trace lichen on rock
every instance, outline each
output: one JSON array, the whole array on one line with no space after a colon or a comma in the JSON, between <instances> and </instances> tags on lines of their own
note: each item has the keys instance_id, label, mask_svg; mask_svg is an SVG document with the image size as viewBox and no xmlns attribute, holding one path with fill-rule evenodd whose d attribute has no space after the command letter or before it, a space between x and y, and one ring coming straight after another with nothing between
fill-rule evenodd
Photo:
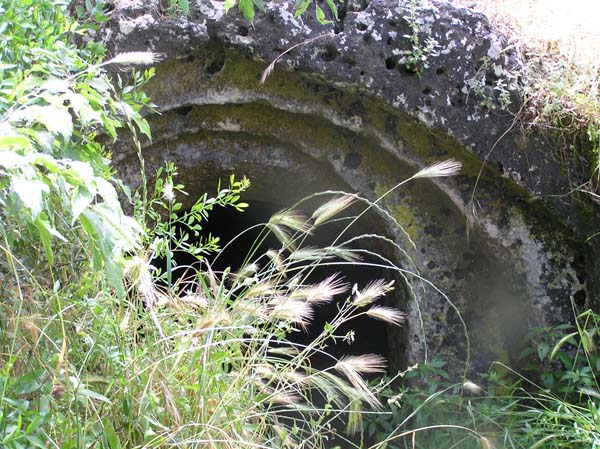
<instances>
[{"instance_id":1,"label":"lichen on rock","mask_svg":"<svg viewBox=\"0 0 600 449\"><path fill-rule=\"evenodd\" d=\"M433 161L452 157L464 163L461 175L451 180L419 180L382 201L385 211L374 225L407 249L410 262L397 255L399 263L419 276L407 276L407 286L414 296L401 306L410 316L407 331L390 337L402 352L395 366L421 360L426 340L429 354L445 354L453 363L450 368L459 373L466 349L463 329L454 307L460 310L471 336L473 369L483 372L492 359L515 360L527 328L537 324L549 324L570 320L570 298L587 287L572 267L587 249L579 242L589 226L589 214L582 221L573 219L577 206L560 197L571 188L546 143L534 136L522 142L512 127L512 116L489 106L498 100L487 83L507 76L518 67L517 57L504 49L502 37L492 31L485 17L442 1L424 2L411 12L410 3L380 0L346 3L334 28L319 25L312 17L294 18L291 2L272 2L251 26L233 10L225 16L222 1L197 2L188 19L163 17L157 2L148 2L143 9L134 2L115 0L110 22L104 28L113 52L151 49L167 55L147 89L163 115L149 116L155 139L142 145L150 172L169 158L180 166L181 180L193 196L230 171L255 178L254 196L287 205L302 195L319 189L346 188L372 199ZM409 21L419 19L418 42L435 41L436 51L428 54L427 66L419 74L403 65L402 56L415 50L407 36L414 32ZM125 139L113 148L115 165L135 187L137 157ZM321 34L326 36L284 55L263 87L258 82L265 67L284 50ZM491 96L483 105L469 89L469 80L483 79L482 89ZM438 287L446 297L420 279L424 278ZM407 234L416 246L406 242Z\"/></svg>"}]
</instances>

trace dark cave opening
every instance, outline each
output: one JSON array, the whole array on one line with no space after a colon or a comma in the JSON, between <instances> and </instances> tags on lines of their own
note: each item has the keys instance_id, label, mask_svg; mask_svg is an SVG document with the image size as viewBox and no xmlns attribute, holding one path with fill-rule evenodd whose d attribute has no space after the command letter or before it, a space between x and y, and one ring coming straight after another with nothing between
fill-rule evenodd
<instances>
[{"instance_id":1,"label":"dark cave opening","mask_svg":"<svg viewBox=\"0 0 600 449\"><path fill-rule=\"evenodd\" d=\"M211 234L220 238L219 246L225 249L218 254L207 257L212 270L218 273L229 267L233 273L239 270L260 233L262 227L254 225L267 223L271 216L282 209L281 205L260 201L247 201L250 205L244 212L240 212L231 207L219 207L211 211L209 218L203 225L202 235ZM364 264L378 262L373 258L366 257L361 261L349 264L339 259L330 261L336 265L330 266L322 265L313 270L307 281L311 283L317 283L336 273L349 285L346 292L336 297L333 302L315 305L314 319L306 329L294 332L288 337L292 342L302 345L308 344L320 334L326 323L331 322L338 312L339 304L347 298L351 291L353 284L362 289L370 282L379 279L390 280L394 278L392 274L379 267L368 266ZM337 359L346 355L377 354L390 361L390 353L388 341L388 324L363 315L341 326L335 335L348 335L346 339L340 339L326 348L325 351ZM345 225L344 221L321 226L305 243L304 247L324 247L332 244ZM278 250L282 244L271 234L256 251L253 260L270 249ZM321 369L335 364L331 357L317 354L310 360L313 366ZM182 267L191 265L196 261L192 256L177 252L174 256L177 265ZM393 295L399 294L396 289L387 296L377 301L382 305L394 300ZM174 272L175 278L185 270L175 268ZM346 235L347 239L357 234L357 230ZM165 264L157 261L156 266Z\"/></svg>"}]
</instances>

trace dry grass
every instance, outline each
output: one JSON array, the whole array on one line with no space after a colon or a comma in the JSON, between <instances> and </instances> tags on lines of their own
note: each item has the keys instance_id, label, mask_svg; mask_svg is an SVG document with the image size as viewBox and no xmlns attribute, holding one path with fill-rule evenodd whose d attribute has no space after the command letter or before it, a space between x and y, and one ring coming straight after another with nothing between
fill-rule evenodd
<instances>
[{"instance_id":1,"label":"dry grass","mask_svg":"<svg viewBox=\"0 0 600 449\"><path fill-rule=\"evenodd\" d=\"M454 0L454 3L468 6L474 5L476 9L485 13L503 31L522 42L526 42L528 47L537 51L558 54L569 59L578 64L598 64L597 57L600 52L600 28L597 24L597 19L600 13L600 2L595 0Z\"/></svg>"},{"instance_id":2,"label":"dry grass","mask_svg":"<svg viewBox=\"0 0 600 449\"><path fill-rule=\"evenodd\" d=\"M593 175L597 185L600 148L600 57L600 28L596 22L600 14L600 2L594 0L452 0L456 4L472 7L486 14L495 26L508 37L508 43L519 51L526 63L523 90L524 105L518 117L524 125L547 130L556 136L561 136L564 142L563 157L570 158L573 150L588 155L589 166L583 168L589 176Z\"/></svg>"}]
</instances>

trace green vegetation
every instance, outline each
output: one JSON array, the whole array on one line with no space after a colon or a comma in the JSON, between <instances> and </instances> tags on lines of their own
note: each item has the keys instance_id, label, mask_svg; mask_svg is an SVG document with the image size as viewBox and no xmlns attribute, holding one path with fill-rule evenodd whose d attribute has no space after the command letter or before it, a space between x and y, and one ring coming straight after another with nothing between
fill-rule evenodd
<instances>
[{"instance_id":1,"label":"green vegetation","mask_svg":"<svg viewBox=\"0 0 600 449\"><path fill-rule=\"evenodd\" d=\"M0 249L1 303L0 310L0 444L5 448L164 447L324 447L342 424L349 436L359 428L363 408L380 408L379 398L361 376L383 371L386 361L375 355L332 357L330 366L319 370L310 366L313 353L325 355L329 342L352 337L338 334L340 326L363 314L396 325L404 319L400 311L372 304L393 287L391 282L376 281L348 293L349 285L335 275L314 284L307 279L316 266L335 258L354 262L360 255L349 247L303 248L305 238L360 198L356 196L336 196L306 217L294 211L283 211L270 218L258 242L269 232L280 238L281 247L260 255L250 251L240 272L213 272L206 255L218 250L218 240L211 236L197 239L209 212L216 207L246 208L239 198L250 182L233 178L213 199L204 194L187 213L176 199L184 193L174 178L176 168L169 164L158 172L153 190L141 172L142 188L132 195L115 177L105 145L123 132L151 134L139 110L152 106L140 89L153 74L152 70L109 76L104 69L110 65L151 65L156 57L148 53L126 53L105 61L102 46L92 42L79 49L70 42L74 34L86 34L90 26L80 24L68 14L63 1L11 1L2 4L2 112L0 143ZM347 292L336 316L309 345L294 344L288 336L309 325L315 307ZM198 263L188 267L177 266L174 255L180 251L196 258ZM102 21L101 6L89 6L78 13ZM430 168L414 177L443 175L441 166ZM133 215L125 214L122 203L131 203ZM166 266L162 271L153 267L161 258Z\"/></svg>"},{"instance_id":2,"label":"green vegetation","mask_svg":"<svg viewBox=\"0 0 600 449\"><path fill-rule=\"evenodd\" d=\"M597 13L597 2L585 1L572 5L554 0L454 0L458 3L476 8L486 13L492 20L493 24L509 38L509 49L517 52L525 63L522 73L512 74L519 84L523 103L516 115L516 122L524 129L542 130L562 144L555 156L563 159L569 175L573 175L573 187L596 196L600 171L600 73L597 58L600 47L600 34L593 18ZM509 106L505 86L497 84L494 88L503 107Z\"/></svg>"},{"instance_id":3,"label":"green vegetation","mask_svg":"<svg viewBox=\"0 0 600 449\"><path fill-rule=\"evenodd\" d=\"M405 37L409 39L411 44L411 49L403 51L403 55L399 61L405 68L409 72L415 73L420 76L423 72L429 68L430 62L430 58L437 55L439 44L436 39L431 36L426 37L423 41L422 36L424 26L422 19L417 16L417 9L421 3L420 0L410 0L408 7L408 14L403 17L411 30L411 34Z\"/></svg>"},{"instance_id":4,"label":"green vegetation","mask_svg":"<svg viewBox=\"0 0 600 449\"><path fill-rule=\"evenodd\" d=\"M248 22L253 23L256 10L264 13L264 4L263 0L225 0L225 9L227 12L236 5ZM314 8L314 13L319 23L325 25L333 23L333 20L328 19L326 13L320 5L321 2L313 0L295 0L294 12L294 16L298 17L302 15L310 8ZM338 20L338 12L337 3L342 3L337 0L325 0L326 6L332 19ZM173 3L177 0L169 0Z\"/></svg>"},{"instance_id":5,"label":"green vegetation","mask_svg":"<svg viewBox=\"0 0 600 449\"><path fill-rule=\"evenodd\" d=\"M600 321L600 316L588 310L578 316L576 327L561 325L554 328L535 328L527 336L531 346L522 353L523 372L519 373L502 364L494 364L477 385L471 382L453 383L444 368L445 362L435 358L428 364L412 368L405 376L406 382L400 388L385 388L389 413L378 418L365 421L364 431L375 440L386 442L381 446L392 449L445 447L450 448L469 448L546 449L596 447L600 444L598 372L600 368L600 358L596 345Z\"/></svg>"}]
</instances>

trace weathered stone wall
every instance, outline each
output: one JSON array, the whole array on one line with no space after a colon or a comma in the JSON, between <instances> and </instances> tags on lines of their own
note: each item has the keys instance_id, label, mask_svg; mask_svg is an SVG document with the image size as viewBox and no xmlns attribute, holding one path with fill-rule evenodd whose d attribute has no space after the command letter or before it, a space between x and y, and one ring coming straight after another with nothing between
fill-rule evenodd
<instances>
[{"instance_id":1,"label":"weathered stone wall","mask_svg":"<svg viewBox=\"0 0 600 449\"><path fill-rule=\"evenodd\" d=\"M169 19L161 15L157 2L116 0L111 21L103 31L113 51L154 50L166 55L148 89L161 114L149 117L153 130L153 142L142 143L149 174L167 159L175 161L191 198L213 188L217 178L233 173L249 176L255 185L249 196L286 205L306 194L323 189L347 189L374 199L431 162L453 157L464 163L461 175L451 179L415 181L386 196L377 226L406 249L407 255L395 254L395 262L405 270L406 284L413 297L398 305L410 314L407 331L393 335L393 345L401 351L394 365L422 360L423 353L445 357L458 372L468 353L461 319L469 330L473 368L483 372L491 360L513 361L520 350L524 333L532 325L555 323L572 318L570 299L585 300L591 259L581 241L594 223L564 195L571 187L560 165L553 157L553 148L536 136L524 137L512 127L512 116L496 107L495 82L518 69L516 58L502 50L502 40L491 31L484 17L443 2L423 2L416 12L421 31L420 40L435 39L437 52L428 56L421 74L407 69L401 58L411 51L408 2L374 1L348 1L334 30L317 24L309 17L294 19L291 2L279 2L257 17L253 28L233 11L225 17L222 2L202 0L196 3L190 18ZM134 188L138 177L137 156L125 139L114 146L115 165ZM322 33L330 34L285 55L263 87L258 82L266 65L287 48ZM478 92L469 91L478 79ZM511 90L513 101L519 96Z\"/></svg>"}]
</instances>

